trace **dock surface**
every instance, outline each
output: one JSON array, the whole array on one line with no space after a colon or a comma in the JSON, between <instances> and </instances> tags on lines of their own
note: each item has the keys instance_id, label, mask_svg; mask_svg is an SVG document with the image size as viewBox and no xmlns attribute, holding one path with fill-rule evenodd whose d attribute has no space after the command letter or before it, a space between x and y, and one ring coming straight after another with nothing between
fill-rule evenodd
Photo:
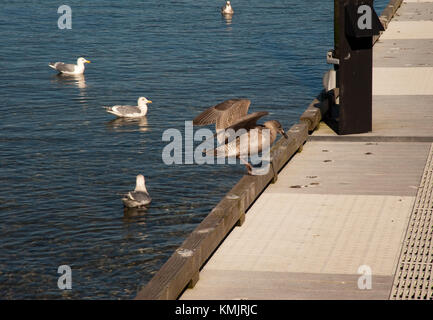
<instances>
[{"instance_id":1,"label":"dock surface","mask_svg":"<svg viewBox=\"0 0 433 320\"><path fill-rule=\"evenodd\" d=\"M384 33L374 47L373 92L373 131L366 134L338 136L324 123L310 136L301 153L296 154L279 174L278 181L268 187L248 211L243 226L234 228L200 272L200 279L194 288L186 290L179 299L428 299L433 299L433 249L432 245L433 217L433 1L405 0ZM371 287L359 286L360 278L371 272Z\"/></svg>"}]
</instances>

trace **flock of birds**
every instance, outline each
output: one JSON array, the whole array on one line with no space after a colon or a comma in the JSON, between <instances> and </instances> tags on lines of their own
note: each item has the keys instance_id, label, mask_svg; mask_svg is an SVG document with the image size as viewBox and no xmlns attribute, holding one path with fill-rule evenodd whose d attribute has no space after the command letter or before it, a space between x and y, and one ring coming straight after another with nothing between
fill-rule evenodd
<instances>
[{"instance_id":1,"label":"flock of birds","mask_svg":"<svg viewBox=\"0 0 433 320\"><path fill-rule=\"evenodd\" d=\"M245 164L248 170L248 174L252 174L253 167L246 159L254 153L256 154L262 151L264 147L263 141L269 142L271 146L279 133L288 138L281 125L277 120L267 121L262 125L256 123L260 119L270 113L264 111L248 114L248 112L251 101L247 99L230 99L209 108L204 111L193 120L194 125L199 126L215 124L216 131L215 135L219 144L215 149L207 150L205 154L211 154L218 157L222 155L225 157L235 157ZM152 200L145 186L145 179L143 175L139 174L136 178L136 185L135 190L127 193L122 199L124 206L128 208L144 208L150 204ZM110 107L104 107L108 113L112 114L120 118L141 118L147 115L148 109L147 105L153 102L144 97L140 97L137 102L137 106L125 105L117 105ZM86 59L82 57L77 59L77 64L66 64L62 62L49 63L49 66L64 75L82 75L85 70L85 64L91 62ZM226 5L221 8L221 14L226 15L233 15L234 11L230 1L226 1ZM224 134L231 129L235 132L241 129L246 130L240 135L235 135L231 137ZM241 141L248 141L248 144L241 143ZM254 135L251 130L255 130Z\"/></svg>"}]
</instances>

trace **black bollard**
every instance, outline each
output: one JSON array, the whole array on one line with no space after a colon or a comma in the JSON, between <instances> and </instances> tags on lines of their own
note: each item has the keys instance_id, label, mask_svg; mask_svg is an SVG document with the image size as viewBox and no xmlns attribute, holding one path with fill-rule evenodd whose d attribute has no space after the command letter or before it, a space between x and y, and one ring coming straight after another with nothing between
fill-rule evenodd
<instances>
[{"instance_id":1,"label":"black bollard","mask_svg":"<svg viewBox=\"0 0 433 320\"><path fill-rule=\"evenodd\" d=\"M382 25L373 7L373 0L334 0L334 49L333 56L339 63L335 65L336 75L336 82L339 94L338 104L332 106L327 119L328 125L340 135L372 132L372 59L373 37L384 30Z\"/></svg>"}]
</instances>

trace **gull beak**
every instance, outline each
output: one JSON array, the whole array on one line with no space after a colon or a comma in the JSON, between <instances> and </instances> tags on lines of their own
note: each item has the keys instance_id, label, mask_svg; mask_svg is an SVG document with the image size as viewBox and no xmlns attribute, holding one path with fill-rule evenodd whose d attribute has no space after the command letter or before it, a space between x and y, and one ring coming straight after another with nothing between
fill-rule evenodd
<instances>
[{"instance_id":1,"label":"gull beak","mask_svg":"<svg viewBox=\"0 0 433 320\"><path fill-rule=\"evenodd\" d=\"M149 100L146 102L151 104L152 102L153 101Z\"/></svg>"},{"instance_id":2,"label":"gull beak","mask_svg":"<svg viewBox=\"0 0 433 320\"><path fill-rule=\"evenodd\" d=\"M91 63L91 61L87 60L86 59L85 63Z\"/></svg>"},{"instance_id":3,"label":"gull beak","mask_svg":"<svg viewBox=\"0 0 433 320\"><path fill-rule=\"evenodd\" d=\"M286 139L290 138L288 136L282 128L279 130L280 134L282 134Z\"/></svg>"}]
</instances>

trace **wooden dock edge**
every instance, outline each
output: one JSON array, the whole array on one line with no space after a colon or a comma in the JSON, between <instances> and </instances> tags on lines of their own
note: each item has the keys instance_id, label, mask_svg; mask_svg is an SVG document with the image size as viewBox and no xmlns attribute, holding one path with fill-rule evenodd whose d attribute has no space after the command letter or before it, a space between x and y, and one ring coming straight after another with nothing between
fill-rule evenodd
<instances>
[{"instance_id":1,"label":"wooden dock edge","mask_svg":"<svg viewBox=\"0 0 433 320\"><path fill-rule=\"evenodd\" d=\"M260 176L243 176L239 182L235 185L188 237L147 284L144 288L139 291L134 300L176 300L186 288L192 288L199 280L199 272L206 262L235 226L242 226L245 219L245 213L270 183L275 182L273 170L269 170L268 174ZM287 133L288 139L282 138L275 143L271 150L271 157L275 171L279 172L297 152L302 150L302 146L307 140L310 133L317 129L322 119L327 112L330 105L338 94L338 88L328 92L322 91L311 103L300 117L300 123L293 125ZM386 31L388 24L404 0L390 0L380 17ZM379 39L380 35L373 38L373 45Z\"/></svg>"},{"instance_id":2,"label":"wooden dock edge","mask_svg":"<svg viewBox=\"0 0 433 320\"><path fill-rule=\"evenodd\" d=\"M403 2L403 0L390 0L386 8L384 9L379 18L385 30L387 29L389 23L392 19L394 16L396 12ZM373 44L375 44L380 37L383 32L379 35L373 37Z\"/></svg>"}]
</instances>

